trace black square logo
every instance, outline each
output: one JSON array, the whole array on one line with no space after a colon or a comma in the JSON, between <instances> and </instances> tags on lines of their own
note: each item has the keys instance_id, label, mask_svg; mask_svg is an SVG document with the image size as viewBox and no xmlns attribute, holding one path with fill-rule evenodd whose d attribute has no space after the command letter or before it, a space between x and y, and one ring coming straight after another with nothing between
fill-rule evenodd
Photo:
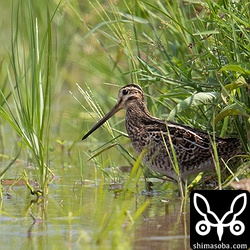
<instances>
[{"instance_id":1,"label":"black square logo","mask_svg":"<svg viewBox=\"0 0 250 250\"><path fill-rule=\"evenodd\" d=\"M250 247L250 195L247 191L235 190L199 190L191 192L190 197L190 247L193 249L247 249Z\"/></svg>"}]
</instances>

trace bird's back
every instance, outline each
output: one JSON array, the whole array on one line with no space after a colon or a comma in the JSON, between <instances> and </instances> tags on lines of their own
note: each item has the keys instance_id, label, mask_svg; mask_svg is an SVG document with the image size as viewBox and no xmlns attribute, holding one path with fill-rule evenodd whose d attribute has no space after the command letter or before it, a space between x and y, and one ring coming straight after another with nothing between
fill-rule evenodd
<instances>
[{"instance_id":1,"label":"bird's back","mask_svg":"<svg viewBox=\"0 0 250 250\"><path fill-rule=\"evenodd\" d=\"M126 129L133 145L139 155L145 147L146 151L144 158L144 162L148 167L157 172L175 179L178 178L173 167L173 150L171 146L172 145L177 159L180 173L182 178L185 179L188 175L214 168L214 160L213 158L214 150L212 146L213 136L205 132L186 126L170 122L166 122L157 118L150 116L142 116L131 113L127 109L126 122ZM220 159L227 160L239 152L240 142L238 138L224 138L216 137L215 139L217 152Z\"/></svg>"}]
</instances>

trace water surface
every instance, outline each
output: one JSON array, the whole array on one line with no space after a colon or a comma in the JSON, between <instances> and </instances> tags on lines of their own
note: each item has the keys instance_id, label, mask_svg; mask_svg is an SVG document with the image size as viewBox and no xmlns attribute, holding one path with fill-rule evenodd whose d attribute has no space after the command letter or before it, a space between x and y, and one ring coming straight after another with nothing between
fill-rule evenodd
<instances>
[{"instance_id":1,"label":"water surface","mask_svg":"<svg viewBox=\"0 0 250 250\"><path fill-rule=\"evenodd\" d=\"M151 197L140 194L144 187L144 183L142 179L139 183L139 188L138 193L131 193L122 197L109 190L109 184L106 183L102 186L94 181L87 180L82 183L79 177L79 170L73 168L69 170L62 170L62 176L56 176L54 181L50 183L48 196L38 202L34 202L35 197L31 195L29 191L25 185L14 186L10 190L8 185L3 185L3 199L0 203L1 207L1 215L0 219L1 229L0 242L5 249L121 249L129 247L135 249L189 249L189 214L181 212L179 196L168 191L164 193ZM149 204L143 213L133 223L130 219L136 212L147 201ZM115 227L117 222L118 228Z\"/></svg>"}]
</instances>

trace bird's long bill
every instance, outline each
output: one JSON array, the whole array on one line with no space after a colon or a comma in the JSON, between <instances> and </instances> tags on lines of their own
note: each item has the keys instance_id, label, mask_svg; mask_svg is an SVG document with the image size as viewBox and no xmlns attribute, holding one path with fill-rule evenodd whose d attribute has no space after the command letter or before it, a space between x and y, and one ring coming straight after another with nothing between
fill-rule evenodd
<instances>
[{"instance_id":1,"label":"bird's long bill","mask_svg":"<svg viewBox=\"0 0 250 250\"><path fill-rule=\"evenodd\" d=\"M82 140L86 139L86 138L96 130L111 117L117 112L121 109L120 104L118 103L101 119L95 126L94 124L94 126L90 131L83 136Z\"/></svg>"}]
</instances>

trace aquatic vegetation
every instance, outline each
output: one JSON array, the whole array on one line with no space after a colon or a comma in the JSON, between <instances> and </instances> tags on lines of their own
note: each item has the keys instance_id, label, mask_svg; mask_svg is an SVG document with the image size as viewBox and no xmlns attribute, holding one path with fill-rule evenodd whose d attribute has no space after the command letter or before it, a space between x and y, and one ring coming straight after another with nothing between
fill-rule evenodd
<instances>
[{"instance_id":1,"label":"aquatic vegetation","mask_svg":"<svg viewBox=\"0 0 250 250\"><path fill-rule=\"evenodd\" d=\"M11 46L10 63L7 67L9 87L1 91L2 102L1 111L2 116L12 127L20 138L21 144L18 146L27 148L30 153L31 160L35 165L35 167L38 171L38 177L42 188L47 186L48 173L52 171L49 168L49 159L48 152L49 148L51 100L51 85L52 63L51 59L52 55L52 45L51 22L52 16L47 7L46 26L40 29L40 21L36 18L32 9L31 2L27 0L27 7L20 3L12 11L11 34ZM28 16L24 25L15 25L22 22L22 15Z\"/></svg>"}]
</instances>

